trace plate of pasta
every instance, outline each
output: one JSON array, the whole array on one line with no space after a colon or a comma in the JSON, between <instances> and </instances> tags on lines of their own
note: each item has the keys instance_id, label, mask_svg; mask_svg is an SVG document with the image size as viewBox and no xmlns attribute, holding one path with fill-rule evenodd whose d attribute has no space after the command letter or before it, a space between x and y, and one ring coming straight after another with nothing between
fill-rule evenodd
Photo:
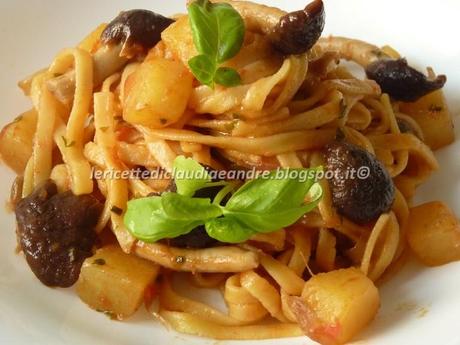
<instances>
[{"instance_id":1,"label":"plate of pasta","mask_svg":"<svg viewBox=\"0 0 460 345\"><path fill-rule=\"evenodd\" d=\"M379 1L282 0L172 0L168 2L114 1L64 3L52 0L46 4L22 0L2 2L0 14L3 46L0 87L3 92L0 143L2 198L7 208L1 213L0 290L0 342L11 344L275 344L458 344L460 253L458 125L460 79L457 70L460 48L453 44L458 3L446 1L436 5L390 0L382 8Z\"/></svg>"}]
</instances>

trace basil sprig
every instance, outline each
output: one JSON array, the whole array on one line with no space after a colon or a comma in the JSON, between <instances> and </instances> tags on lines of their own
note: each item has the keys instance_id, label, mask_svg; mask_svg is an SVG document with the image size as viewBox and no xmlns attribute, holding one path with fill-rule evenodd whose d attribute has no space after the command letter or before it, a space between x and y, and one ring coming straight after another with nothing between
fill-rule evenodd
<instances>
[{"instance_id":1,"label":"basil sprig","mask_svg":"<svg viewBox=\"0 0 460 345\"><path fill-rule=\"evenodd\" d=\"M173 170L174 178L178 193L182 195L188 196L192 196L198 190L202 188L207 184L211 182L211 178L204 167L194 160L183 156L178 156L174 162Z\"/></svg>"},{"instance_id":2,"label":"basil sprig","mask_svg":"<svg viewBox=\"0 0 460 345\"><path fill-rule=\"evenodd\" d=\"M225 3L212 3L207 0L196 0L188 6L189 19L192 31L194 43L199 54L188 61L189 66L197 79L203 84L213 87L215 83L229 87L235 86L240 84L241 80L240 76L236 70L226 67L219 67L219 65L235 56L240 50L243 44L245 31L245 25L243 20L239 13L230 5Z\"/></svg>"},{"instance_id":3,"label":"basil sprig","mask_svg":"<svg viewBox=\"0 0 460 345\"><path fill-rule=\"evenodd\" d=\"M222 199L222 194L213 202L208 198L197 198L192 196L196 191L212 184L210 180L188 178L183 180L177 185L178 193L165 193L161 196L151 197L129 201L124 221L129 231L137 238L146 242L154 242L166 238L173 238L188 233L200 225L204 225L209 236L222 242L231 243L239 243L247 240L256 233L267 233L275 231L293 224L301 217L316 207L322 196L322 190L319 184L315 182L317 169L283 169L247 182L237 190L223 206L219 204L218 199ZM175 162L175 174L182 172L199 172L203 167L193 160L182 157L178 157ZM222 191L231 190L228 185L223 187ZM278 178L279 174L283 174L283 178Z\"/></svg>"}]
</instances>

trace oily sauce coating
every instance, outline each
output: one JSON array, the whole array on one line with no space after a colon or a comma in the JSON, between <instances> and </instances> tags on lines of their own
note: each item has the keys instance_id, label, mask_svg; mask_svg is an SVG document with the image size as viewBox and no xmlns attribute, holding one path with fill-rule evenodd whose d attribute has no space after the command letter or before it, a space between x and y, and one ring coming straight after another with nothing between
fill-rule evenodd
<instances>
[{"instance_id":1,"label":"oily sauce coating","mask_svg":"<svg viewBox=\"0 0 460 345\"><path fill-rule=\"evenodd\" d=\"M83 261L92 254L92 249L96 240L95 226L102 208L101 204L97 199L90 195L75 196L72 192L58 193L56 185L48 180L43 186L38 188L30 195L19 202L16 207L17 233L18 239L30 267L39 280L47 286L68 287L72 285L77 281Z\"/></svg>"}]
</instances>

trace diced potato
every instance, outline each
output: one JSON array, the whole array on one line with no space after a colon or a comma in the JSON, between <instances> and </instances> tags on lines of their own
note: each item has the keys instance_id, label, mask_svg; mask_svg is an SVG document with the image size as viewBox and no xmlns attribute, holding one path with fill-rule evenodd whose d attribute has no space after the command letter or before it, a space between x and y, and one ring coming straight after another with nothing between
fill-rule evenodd
<instances>
[{"instance_id":1,"label":"diced potato","mask_svg":"<svg viewBox=\"0 0 460 345\"><path fill-rule=\"evenodd\" d=\"M31 110L18 116L15 120L4 127L0 133L0 154L2 161L18 174L22 174L24 171L27 163L32 154L33 140L37 124L37 114L35 110Z\"/></svg>"},{"instance_id":2,"label":"diced potato","mask_svg":"<svg viewBox=\"0 0 460 345\"><path fill-rule=\"evenodd\" d=\"M410 210L410 216L407 231L407 237L410 247L418 259L423 263L429 266L436 266L445 264L453 261L460 260L460 227L458 219L449 208L448 206L441 202L435 201L415 207Z\"/></svg>"},{"instance_id":3,"label":"diced potato","mask_svg":"<svg viewBox=\"0 0 460 345\"><path fill-rule=\"evenodd\" d=\"M159 41L155 46L150 49L147 55L144 60L144 61L148 61L153 60L160 58L164 58L169 55L167 55L166 47L163 41Z\"/></svg>"},{"instance_id":4,"label":"diced potato","mask_svg":"<svg viewBox=\"0 0 460 345\"><path fill-rule=\"evenodd\" d=\"M162 32L162 40L165 44L168 49L173 53L175 57L180 59L185 66L190 59L198 54L194 44L190 25L188 16L183 16L170 26Z\"/></svg>"},{"instance_id":5,"label":"diced potato","mask_svg":"<svg viewBox=\"0 0 460 345\"><path fill-rule=\"evenodd\" d=\"M126 121L135 124L145 125L154 128L162 128L178 121L184 113L190 96L192 91L193 76L181 62L160 58L147 61L140 65L138 69L128 78L125 85L126 97L124 104L124 111L123 116Z\"/></svg>"},{"instance_id":6,"label":"diced potato","mask_svg":"<svg viewBox=\"0 0 460 345\"><path fill-rule=\"evenodd\" d=\"M118 245L109 245L98 250L95 255L85 260L83 264L77 285L77 292L80 298L93 309L108 312L117 316L117 318L122 319L131 315L138 309L142 302L146 291L153 283L158 274L159 266L145 260L132 255L125 254Z\"/></svg>"},{"instance_id":7,"label":"diced potato","mask_svg":"<svg viewBox=\"0 0 460 345\"><path fill-rule=\"evenodd\" d=\"M452 118L451 114L449 110L442 90L438 90L420 98L417 102L408 103L401 103L400 110L414 118L421 128L424 135L425 143L431 148L435 150L450 144L454 141L454 132Z\"/></svg>"},{"instance_id":8,"label":"diced potato","mask_svg":"<svg viewBox=\"0 0 460 345\"><path fill-rule=\"evenodd\" d=\"M291 308L304 332L312 339L324 345L343 344L349 341L374 318L379 308L380 300L378 291L372 281L356 268L348 268L319 274L311 278L305 285L301 297L291 297Z\"/></svg>"}]
</instances>

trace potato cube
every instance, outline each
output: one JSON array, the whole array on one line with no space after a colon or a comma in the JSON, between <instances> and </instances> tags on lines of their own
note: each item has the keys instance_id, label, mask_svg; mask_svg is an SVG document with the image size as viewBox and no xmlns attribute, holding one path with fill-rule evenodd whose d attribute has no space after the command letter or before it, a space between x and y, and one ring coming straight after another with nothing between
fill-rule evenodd
<instances>
[{"instance_id":1,"label":"potato cube","mask_svg":"<svg viewBox=\"0 0 460 345\"><path fill-rule=\"evenodd\" d=\"M365 276L361 271L355 268L348 268L319 274L311 278L305 285L301 297L291 297L291 308L304 332L312 339L324 345L334 344L343 344L349 341L374 318L378 310L380 302L378 290L370 279Z\"/></svg>"},{"instance_id":2,"label":"potato cube","mask_svg":"<svg viewBox=\"0 0 460 345\"><path fill-rule=\"evenodd\" d=\"M95 255L85 260L83 264L77 285L77 292L80 298L93 309L110 313L121 319L125 318L131 315L138 309L142 302L147 288L151 286L158 274L159 266L150 262L132 255L125 254L118 245L109 245L98 250Z\"/></svg>"},{"instance_id":3,"label":"potato cube","mask_svg":"<svg viewBox=\"0 0 460 345\"><path fill-rule=\"evenodd\" d=\"M418 206L411 209L407 232L407 237L410 247L418 259L423 263L429 266L436 266L445 264L453 261L460 260L460 227L458 219L449 208L448 206L441 202L435 201Z\"/></svg>"},{"instance_id":4,"label":"potato cube","mask_svg":"<svg viewBox=\"0 0 460 345\"><path fill-rule=\"evenodd\" d=\"M22 174L24 171L28 161L32 154L34 134L37 126L37 112L33 109L18 116L15 120L4 127L0 133L0 154L3 161L7 165L18 174Z\"/></svg>"},{"instance_id":5,"label":"potato cube","mask_svg":"<svg viewBox=\"0 0 460 345\"><path fill-rule=\"evenodd\" d=\"M181 118L185 111L192 89L193 76L181 62L177 61L173 61L161 58L146 61L140 65L134 73L127 78L126 85L126 93L123 116L126 121L133 124L138 124L148 126L154 128L163 128L176 122Z\"/></svg>"},{"instance_id":6,"label":"potato cube","mask_svg":"<svg viewBox=\"0 0 460 345\"><path fill-rule=\"evenodd\" d=\"M442 90L437 90L421 98L415 102L409 103L401 103L400 108L401 111L411 116L418 124L421 128L424 135L425 143L434 150L438 149L452 143L454 140L454 131L451 113L450 113Z\"/></svg>"},{"instance_id":7,"label":"potato cube","mask_svg":"<svg viewBox=\"0 0 460 345\"><path fill-rule=\"evenodd\" d=\"M162 32L162 41L166 46L168 50L172 52L174 56L180 59L184 65L187 65L189 60L195 56L199 54L196 49L193 40L193 38L188 16L182 16L174 23L170 25L167 29Z\"/></svg>"}]
</instances>

